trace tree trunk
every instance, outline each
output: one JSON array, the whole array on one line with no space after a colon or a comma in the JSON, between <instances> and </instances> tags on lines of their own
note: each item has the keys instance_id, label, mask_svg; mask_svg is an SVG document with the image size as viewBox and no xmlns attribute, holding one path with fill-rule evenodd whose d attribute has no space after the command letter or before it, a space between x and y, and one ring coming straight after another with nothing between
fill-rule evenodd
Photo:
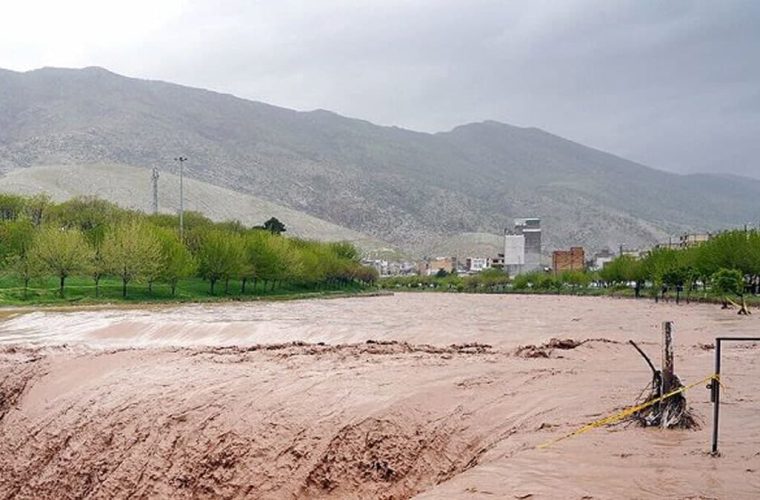
<instances>
[{"instance_id":1,"label":"tree trunk","mask_svg":"<svg viewBox=\"0 0 760 500\"><path fill-rule=\"evenodd\" d=\"M28 297L28 283L29 285L30 278L26 277L24 279L24 290L23 297L25 301Z\"/></svg>"},{"instance_id":2,"label":"tree trunk","mask_svg":"<svg viewBox=\"0 0 760 500\"><path fill-rule=\"evenodd\" d=\"M674 372L673 333L673 323L665 320L662 324L662 331L663 335L662 348L661 386L660 395L663 396L682 386L679 381ZM671 418L678 407L673 404L677 401L668 399L657 404L660 412L660 427L667 428L672 425Z\"/></svg>"},{"instance_id":3,"label":"tree trunk","mask_svg":"<svg viewBox=\"0 0 760 500\"><path fill-rule=\"evenodd\" d=\"M225 295L228 294L229 290L229 278L226 278L225 281L225 287L224 291Z\"/></svg>"},{"instance_id":4,"label":"tree trunk","mask_svg":"<svg viewBox=\"0 0 760 500\"><path fill-rule=\"evenodd\" d=\"M217 279L210 279L210 294L213 295L214 295L214 291L216 280Z\"/></svg>"},{"instance_id":5,"label":"tree trunk","mask_svg":"<svg viewBox=\"0 0 760 500\"><path fill-rule=\"evenodd\" d=\"M122 292L122 296L123 298L127 298L127 286L128 280L123 278L122 281L123 281Z\"/></svg>"},{"instance_id":6,"label":"tree trunk","mask_svg":"<svg viewBox=\"0 0 760 500\"><path fill-rule=\"evenodd\" d=\"M245 290L246 286L247 278L244 277L242 280L241 287L241 294L245 294Z\"/></svg>"},{"instance_id":7,"label":"tree trunk","mask_svg":"<svg viewBox=\"0 0 760 500\"><path fill-rule=\"evenodd\" d=\"M64 297L64 292L65 276L61 275L60 278L60 286L59 291L60 297Z\"/></svg>"},{"instance_id":8,"label":"tree trunk","mask_svg":"<svg viewBox=\"0 0 760 500\"><path fill-rule=\"evenodd\" d=\"M97 298L99 298L99 285L100 277L98 276L94 278L95 284L96 299Z\"/></svg>"},{"instance_id":9,"label":"tree trunk","mask_svg":"<svg viewBox=\"0 0 760 500\"><path fill-rule=\"evenodd\" d=\"M151 296L153 292L152 287L153 281L151 280L152 281L148 281L148 291Z\"/></svg>"},{"instance_id":10,"label":"tree trunk","mask_svg":"<svg viewBox=\"0 0 760 500\"><path fill-rule=\"evenodd\" d=\"M176 294L176 291L177 281L175 280L174 279L171 283L171 291L173 298Z\"/></svg>"}]
</instances>

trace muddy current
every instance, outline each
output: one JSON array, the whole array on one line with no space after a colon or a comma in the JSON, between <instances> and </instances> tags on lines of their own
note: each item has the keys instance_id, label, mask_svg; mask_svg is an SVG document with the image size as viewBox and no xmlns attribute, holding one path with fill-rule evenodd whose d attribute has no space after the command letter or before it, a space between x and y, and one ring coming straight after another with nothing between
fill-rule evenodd
<instances>
[{"instance_id":1,"label":"muddy current","mask_svg":"<svg viewBox=\"0 0 760 500\"><path fill-rule=\"evenodd\" d=\"M709 456L712 410L707 389L699 385L687 393L687 400L702 423L698 430L645 429L623 424L600 428L540 449L536 447L633 403L652 378L648 367L626 341L634 340L659 363L661 321L675 321L675 371L687 384L712 373L715 335L759 336L760 315L744 318L710 305L680 305L597 298L428 294L309 301L62 311L0 310L0 498L629 498L760 498L760 344L731 344L723 354L723 397L719 457Z\"/></svg>"}]
</instances>

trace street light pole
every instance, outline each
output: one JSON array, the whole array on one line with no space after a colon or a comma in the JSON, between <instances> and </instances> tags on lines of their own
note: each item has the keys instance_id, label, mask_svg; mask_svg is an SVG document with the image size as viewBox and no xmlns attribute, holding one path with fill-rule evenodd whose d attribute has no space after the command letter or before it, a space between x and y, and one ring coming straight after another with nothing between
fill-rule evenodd
<instances>
[{"instance_id":1,"label":"street light pole","mask_svg":"<svg viewBox=\"0 0 760 500\"><path fill-rule=\"evenodd\" d=\"M180 168L180 172L179 179L180 177L179 194L179 202L180 206L179 211L179 220L180 240L184 242L184 227L183 218L184 212L183 189L183 164L188 158L180 156L174 159L175 161L179 162Z\"/></svg>"}]
</instances>

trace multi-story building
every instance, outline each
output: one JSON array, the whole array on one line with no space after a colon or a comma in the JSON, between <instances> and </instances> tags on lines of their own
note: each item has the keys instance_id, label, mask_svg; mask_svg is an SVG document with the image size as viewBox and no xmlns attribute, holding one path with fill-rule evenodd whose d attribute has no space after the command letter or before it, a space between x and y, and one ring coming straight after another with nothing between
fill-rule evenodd
<instances>
[{"instance_id":1,"label":"multi-story building","mask_svg":"<svg viewBox=\"0 0 760 500\"><path fill-rule=\"evenodd\" d=\"M465 269L472 273L476 273L492 267L492 259L487 257L467 257L465 263Z\"/></svg>"},{"instance_id":2,"label":"multi-story building","mask_svg":"<svg viewBox=\"0 0 760 500\"><path fill-rule=\"evenodd\" d=\"M710 233L693 233L689 234L681 234L676 241L671 237L667 243L661 243L656 245L655 248L683 249L699 245L710 240L714 236Z\"/></svg>"},{"instance_id":3,"label":"multi-story building","mask_svg":"<svg viewBox=\"0 0 760 500\"><path fill-rule=\"evenodd\" d=\"M541 231L540 218L515 218L514 229L505 231L505 241L504 266L510 275L542 269L541 258Z\"/></svg>"},{"instance_id":4,"label":"multi-story building","mask_svg":"<svg viewBox=\"0 0 760 500\"><path fill-rule=\"evenodd\" d=\"M552 253L552 268L555 273L559 273L565 271L583 271L585 268L585 253L583 247L572 247L568 250L557 250Z\"/></svg>"},{"instance_id":5,"label":"multi-story building","mask_svg":"<svg viewBox=\"0 0 760 500\"><path fill-rule=\"evenodd\" d=\"M503 256L503 261L502 265L504 270L511 276L519 274L523 271L525 263L525 237L521 234L514 234L507 232L505 235L505 248Z\"/></svg>"}]
</instances>

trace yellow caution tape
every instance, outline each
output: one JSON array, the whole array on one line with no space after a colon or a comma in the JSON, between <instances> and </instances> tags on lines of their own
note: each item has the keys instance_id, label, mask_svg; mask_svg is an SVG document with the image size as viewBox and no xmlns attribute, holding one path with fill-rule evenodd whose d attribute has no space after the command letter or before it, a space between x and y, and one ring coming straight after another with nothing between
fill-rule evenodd
<instances>
[{"instance_id":1,"label":"yellow caution tape","mask_svg":"<svg viewBox=\"0 0 760 500\"><path fill-rule=\"evenodd\" d=\"M696 386L707 382L713 380L720 384L719 375L715 374L711 374L703 379L686 386L681 387L644 403L626 409L614 414L588 424L571 433L538 445L537 448L542 449L546 448L560 441L583 434L593 429L606 425L617 423L626 418L636 413L657 403L684 392Z\"/></svg>"}]
</instances>

